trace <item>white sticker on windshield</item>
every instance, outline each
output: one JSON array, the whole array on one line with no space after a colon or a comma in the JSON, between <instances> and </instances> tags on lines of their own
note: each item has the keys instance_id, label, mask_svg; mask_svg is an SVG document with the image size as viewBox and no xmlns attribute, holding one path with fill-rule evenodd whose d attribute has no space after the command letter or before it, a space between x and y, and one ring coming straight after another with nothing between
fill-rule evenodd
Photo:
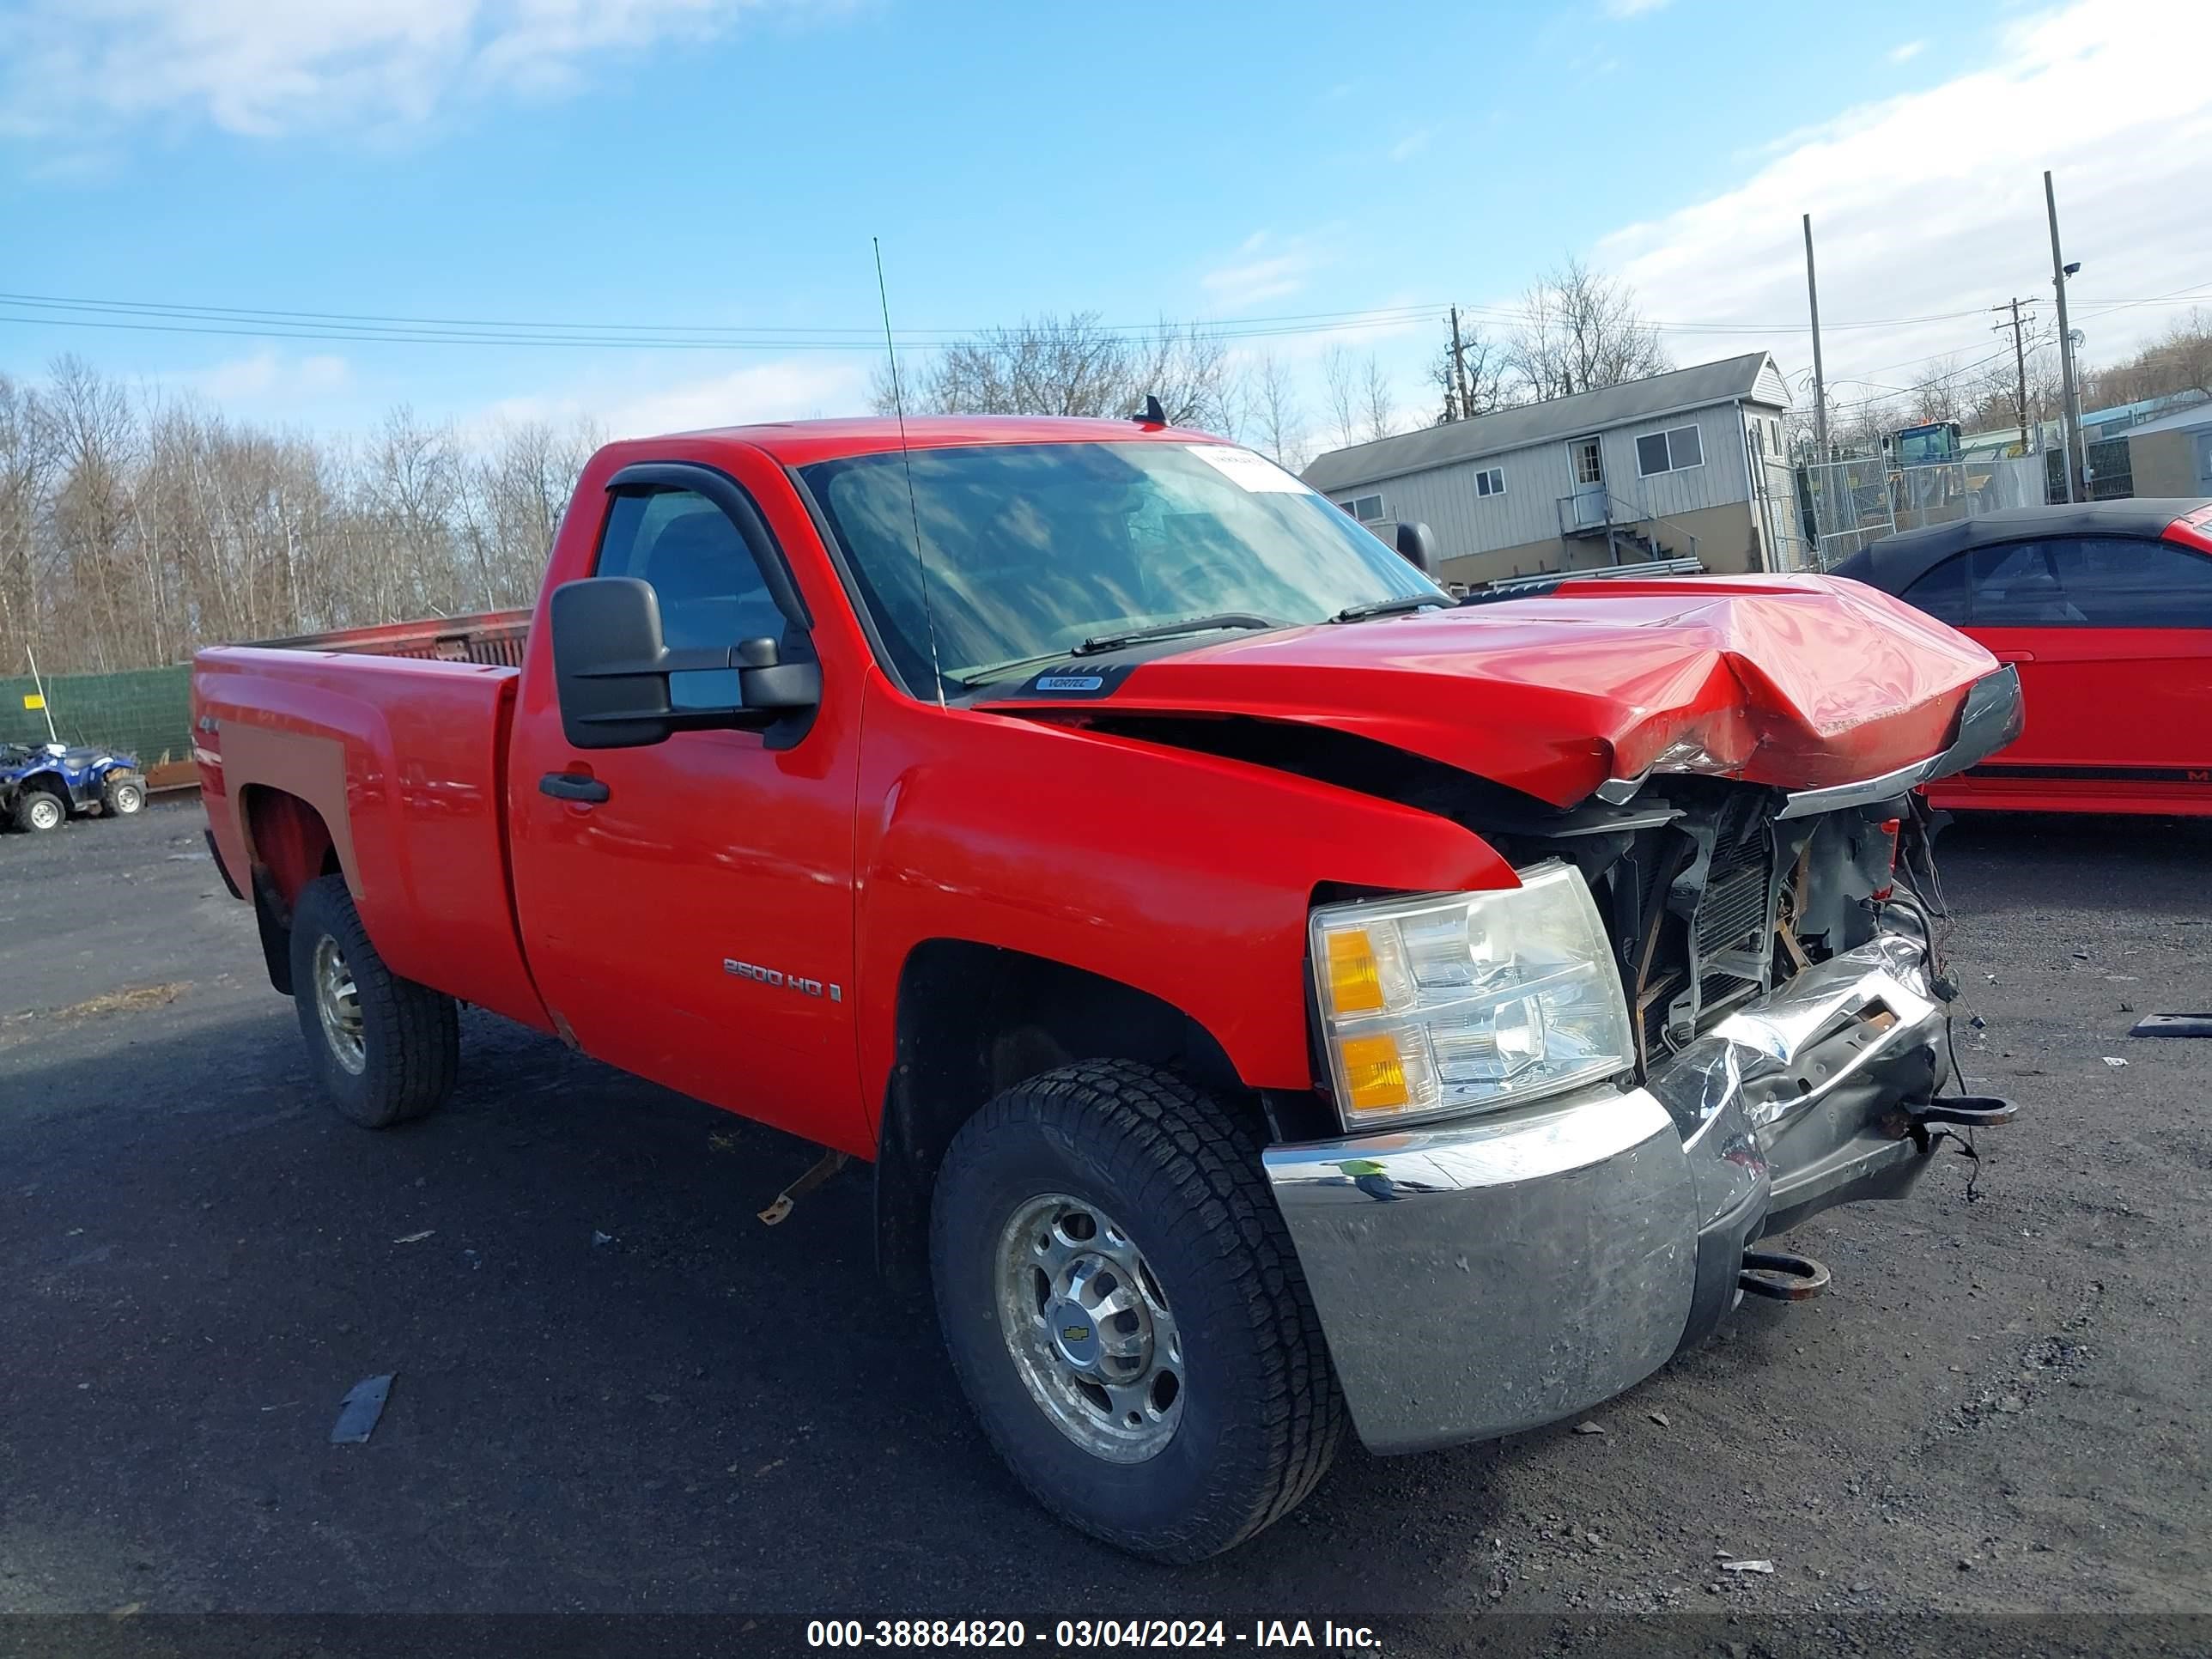
<instances>
[{"instance_id":1,"label":"white sticker on windshield","mask_svg":"<svg viewBox=\"0 0 2212 1659\"><path fill-rule=\"evenodd\" d=\"M1203 444L1185 446L1188 451L1246 489L1256 493L1311 493L1301 481L1262 456L1245 449L1225 445Z\"/></svg>"}]
</instances>

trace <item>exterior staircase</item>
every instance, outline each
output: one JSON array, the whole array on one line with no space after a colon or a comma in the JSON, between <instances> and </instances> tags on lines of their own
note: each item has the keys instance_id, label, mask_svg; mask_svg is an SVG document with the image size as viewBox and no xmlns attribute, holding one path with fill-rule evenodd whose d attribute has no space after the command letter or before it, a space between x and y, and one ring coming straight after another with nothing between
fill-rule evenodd
<instances>
[{"instance_id":1,"label":"exterior staircase","mask_svg":"<svg viewBox=\"0 0 2212 1659\"><path fill-rule=\"evenodd\" d=\"M1564 544L1601 542L1608 547L1608 565L1642 564L1668 561L1678 556L1674 545L1660 538L1669 523L1607 493L1601 514L1593 512L1590 500L1579 496L1562 497L1558 503L1561 537ZM1682 532L1688 543L1686 557L1697 557L1696 536Z\"/></svg>"}]
</instances>

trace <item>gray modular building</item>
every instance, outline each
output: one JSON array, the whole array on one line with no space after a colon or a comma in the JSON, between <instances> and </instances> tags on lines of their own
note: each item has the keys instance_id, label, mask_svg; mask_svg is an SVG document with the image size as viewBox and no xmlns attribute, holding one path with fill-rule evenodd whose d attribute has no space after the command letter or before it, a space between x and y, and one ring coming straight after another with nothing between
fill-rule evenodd
<instances>
[{"instance_id":1,"label":"gray modular building","mask_svg":"<svg viewBox=\"0 0 2212 1659\"><path fill-rule=\"evenodd\" d=\"M1796 491L1784 453L1782 418L1790 404L1787 386L1770 356L1762 351L1352 446L1320 456L1304 471L1305 481L1367 524L1425 522L1435 538L1439 579L1475 585L1515 575L1693 556L1712 572L1783 568L1802 544Z\"/></svg>"},{"instance_id":2,"label":"gray modular building","mask_svg":"<svg viewBox=\"0 0 2212 1659\"><path fill-rule=\"evenodd\" d=\"M2138 496L2212 496L2212 404L2200 403L2174 410L2163 416L2124 432L2129 453L2132 493Z\"/></svg>"}]
</instances>

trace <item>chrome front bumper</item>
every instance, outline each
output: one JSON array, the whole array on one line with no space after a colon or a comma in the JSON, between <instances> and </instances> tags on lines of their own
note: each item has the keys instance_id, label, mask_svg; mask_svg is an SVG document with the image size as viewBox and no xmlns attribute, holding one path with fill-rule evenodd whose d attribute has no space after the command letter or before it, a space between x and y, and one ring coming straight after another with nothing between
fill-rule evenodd
<instances>
[{"instance_id":1,"label":"chrome front bumper","mask_svg":"<svg viewBox=\"0 0 2212 1659\"><path fill-rule=\"evenodd\" d=\"M1370 1450L1395 1453L1496 1437L1561 1419L1629 1389L1711 1330L1735 1304L1745 1245L1835 1202L1903 1194L1927 1164L1901 1108L1929 1099L1942 1079L1943 1009L1929 988L1923 940L1893 933L1810 969L1652 1069L1648 1086L1623 1091L1609 1085L1495 1117L1268 1149L1265 1167L1292 1236L1359 1434Z\"/></svg>"}]
</instances>

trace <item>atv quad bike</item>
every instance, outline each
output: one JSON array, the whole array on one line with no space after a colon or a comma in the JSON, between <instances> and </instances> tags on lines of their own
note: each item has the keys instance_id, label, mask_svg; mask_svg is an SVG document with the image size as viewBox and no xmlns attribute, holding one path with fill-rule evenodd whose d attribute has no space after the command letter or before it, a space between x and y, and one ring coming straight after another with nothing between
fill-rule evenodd
<instances>
[{"instance_id":1,"label":"atv quad bike","mask_svg":"<svg viewBox=\"0 0 2212 1659\"><path fill-rule=\"evenodd\" d=\"M106 816L129 816L143 809L146 797L145 779L136 758L100 750L52 743L40 745L0 744L0 817L19 830L40 832L60 828L70 816L96 810Z\"/></svg>"}]
</instances>

